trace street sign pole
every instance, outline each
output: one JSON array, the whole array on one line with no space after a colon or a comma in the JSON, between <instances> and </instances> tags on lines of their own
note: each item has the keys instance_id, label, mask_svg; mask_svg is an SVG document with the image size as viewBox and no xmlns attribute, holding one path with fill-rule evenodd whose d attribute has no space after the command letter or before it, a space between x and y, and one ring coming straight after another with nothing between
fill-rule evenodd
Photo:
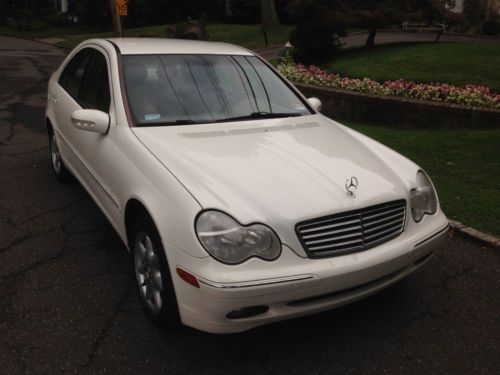
<instances>
[{"instance_id":1,"label":"street sign pole","mask_svg":"<svg viewBox=\"0 0 500 375\"><path fill-rule=\"evenodd\" d=\"M113 24L113 33L114 37L123 37L123 36L120 17L117 12L116 5L116 0L110 0L110 8Z\"/></svg>"}]
</instances>

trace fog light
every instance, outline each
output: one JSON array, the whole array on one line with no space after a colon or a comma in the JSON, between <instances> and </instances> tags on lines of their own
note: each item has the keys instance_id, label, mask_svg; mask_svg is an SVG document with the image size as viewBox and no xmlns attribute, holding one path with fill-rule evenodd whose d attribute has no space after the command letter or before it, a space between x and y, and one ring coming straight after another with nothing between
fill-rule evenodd
<instances>
[{"instance_id":1,"label":"fog light","mask_svg":"<svg viewBox=\"0 0 500 375\"><path fill-rule=\"evenodd\" d=\"M250 317L262 314L268 311L270 307L266 306L254 306L250 307L247 307L236 310L230 312L225 316L229 319L241 319Z\"/></svg>"}]
</instances>

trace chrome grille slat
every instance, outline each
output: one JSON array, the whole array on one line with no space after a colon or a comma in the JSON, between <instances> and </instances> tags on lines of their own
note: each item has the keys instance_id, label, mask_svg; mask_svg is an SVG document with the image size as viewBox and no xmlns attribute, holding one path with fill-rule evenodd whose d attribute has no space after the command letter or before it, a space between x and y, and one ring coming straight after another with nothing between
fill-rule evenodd
<instances>
[{"instance_id":1,"label":"chrome grille slat","mask_svg":"<svg viewBox=\"0 0 500 375\"><path fill-rule=\"evenodd\" d=\"M368 209L364 214L368 217L372 216L374 213L382 211L381 213L390 213L392 210L397 209L401 209L401 206L397 205L389 205L389 206L382 208Z\"/></svg>"},{"instance_id":2,"label":"chrome grille slat","mask_svg":"<svg viewBox=\"0 0 500 375\"><path fill-rule=\"evenodd\" d=\"M356 252L361 250L362 249L362 245L360 246L355 246L343 248L332 248L319 251L316 252L317 255L314 257L318 258L334 256L342 254L346 254Z\"/></svg>"},{"instance_id":3,"label":"chrome grille slat","mask_svg":"<svg viewBox=\"0 0 500 375\"><path fill-rule=\"evenodd\" d=\"M319 246L315 246L308 248L311 250L317 250L330 248L343 246L344 245L351 245L357 243L362 244L363 241L361 240L355 240L353 241L347 241L339 243L326 245Z\"/></svg>"},{"instance_id":4,"label":"chrome grille slat","mask_svg":"<svg viewBox=\"0 0 500 375\"><path fill-rule=\"evenodd\" d=\"M380 231L377 232L364 237L365 241L365 242L369 242L370 239L374 237L378 236L382 234L390 232L394 232L396 230L400 228L391 227L393 228L390 228Z\"/></svg>"},{"instance_id":5,"label":"chrome grille slat","mask_svg":"<svg viewBox=\"0 0 500 375\"><path fill-rule=\"evenodd\" d=\"M347 235L340 236L336 236L335 239L335 240L339 240L349 238L359 238L361 242L362 241L363 241L362 235L359 231L359 233L355 233ZM321 240L308 241L309 246L310 245L318 243L331 242L332 242L332 238L330 237L331 238L319 239Z\"/></svg>"},{"instance_id":6,"label":"chrome grille slat","mask_svg":"<svg viewBox=\"0 0 500 375\"><path fill-rule=\"evenodd\" d=\"M333 228L351 224L352 223L359 223L359 218L356 220L352 220L345 222L341 222L341 223L324 226L323 226L316 228L302 230L302 233L308 233L306 232L316 231L320 230Z\"/></svg>"},{"instance_id":7,"label":"chrome grille slat","mask_svg":"<svg viewBox=\"0 0 500 375\"><path fill-rule=\"evenodd\" d=\"M333 234L335 234L347 232L357 230L361 230L362 226L361 225L353 227L349 227L337 230L332 231L324 232L302 236L304 240L311 238L316 238L326 236Z\"/></svg>"},{"instance_id":8,"label":"chrome grille slat","mask_svg":"<svg viewBox=\"0 0 500 375\"><path fill-rule=\"evenodd\" d=\"M400 222L403 217L403 215L399 215L399 218L392 220L391 219L378 221L377 223L370 223L369 225L365 225L363 226L365 234L386 226L389 224L395 224Z\"/></svg>"},{"instance_id":9,"label":"chrome grille slat","mask_svg":"<svg viewBox=\"0 0 500 375\"><path fill-rule=\"evenodd\" d=\"M390 213L380 213L376 215L368 216L370 217L363 216L363 222L371 222L375 221L376 222L379 220L384 220L385 219L389 217L393 217L404 214L404 210L400 209L396 210L398 211L392 209ZM379 219L378 218L382 217L382 219ZM378 219L378 220L373 220L374 219Z\"/></svg>"},{"instance_id":10,"label":"chrome grille slat","mask_svg":"<svg viewBox=\"0 0 500 375\"><path fill-rule=\"evenodd\" d=\"M397 236L400 232L397 231L393 233L390 233L384 237L378 238L372 241L369 241L365 242L365 245L372 247L375 245L381 244L381 243L385 242L390 239Z\"/></svg>"},{"instance_id":11,"label":"chrome grille slat","mask_svg":"<svg viewBox=\"0 0 500 375\"><path fill-rule=\"evenodd\" d=\"M296 233L310 258L332 256L365 250L385 242L399 235L404 229L406 214L406 203L403 199L357 210L327 216L296 224Z\"/></svg>"}]
</instances>

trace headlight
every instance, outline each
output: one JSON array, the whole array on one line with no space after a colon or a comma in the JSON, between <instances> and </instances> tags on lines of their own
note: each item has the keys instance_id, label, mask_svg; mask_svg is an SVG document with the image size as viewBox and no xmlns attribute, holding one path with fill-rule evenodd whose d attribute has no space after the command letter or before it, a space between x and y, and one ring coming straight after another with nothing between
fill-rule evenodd
<instances>
[{"instance_id":1,"label":"headlight","mask_svg":"<svg viewBox=\"0 0 500 375\"><path fill-rule=\"evenodd\" d=\"M429 178L427 176L423 171L418 171L416 181L418 186L410 192L410 204L412 216L416 222L420 222L423 218L425 214L432 214L436 213L437 209L437 198L436 193Z\"/></svg>"},{"instance_id":2,"label":"headlight","mask_svg":"<svg viewBox=\"0 0 500 375\"><path fill-rule=\"evenodd\" d=\"M276 234L269 228L262 224L253 224L246 226L240 224L228 215L221 212L212 210L201 213L198 217L195 224L197 235L201 243L208 253L221 262L229 264L236 264L241 263L252 257L258 257L267 260L274 260L280 255L281 249L281 244Z\"/></svg>"}]
</instances>

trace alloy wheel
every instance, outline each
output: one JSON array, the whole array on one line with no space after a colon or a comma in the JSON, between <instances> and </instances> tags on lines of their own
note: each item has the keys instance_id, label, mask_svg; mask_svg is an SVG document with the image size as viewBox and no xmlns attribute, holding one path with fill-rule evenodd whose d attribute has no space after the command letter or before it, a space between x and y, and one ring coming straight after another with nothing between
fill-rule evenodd
<instances>
[{"instance_id":1,"label":"alloy wheel","mask_svg":"<svg viewBox=\"0 0 500 375\"><path fill-rule=\"evenodd\" d=\"M136 277L139 287L139 293L146 306L151 312L155 314L159 313L164 303L163 296L163 283L161 269L159 260L155 253L153 242L146 232L139 232L136 237L134 248L134 265Z\"/></svg>"}]
</instances>

